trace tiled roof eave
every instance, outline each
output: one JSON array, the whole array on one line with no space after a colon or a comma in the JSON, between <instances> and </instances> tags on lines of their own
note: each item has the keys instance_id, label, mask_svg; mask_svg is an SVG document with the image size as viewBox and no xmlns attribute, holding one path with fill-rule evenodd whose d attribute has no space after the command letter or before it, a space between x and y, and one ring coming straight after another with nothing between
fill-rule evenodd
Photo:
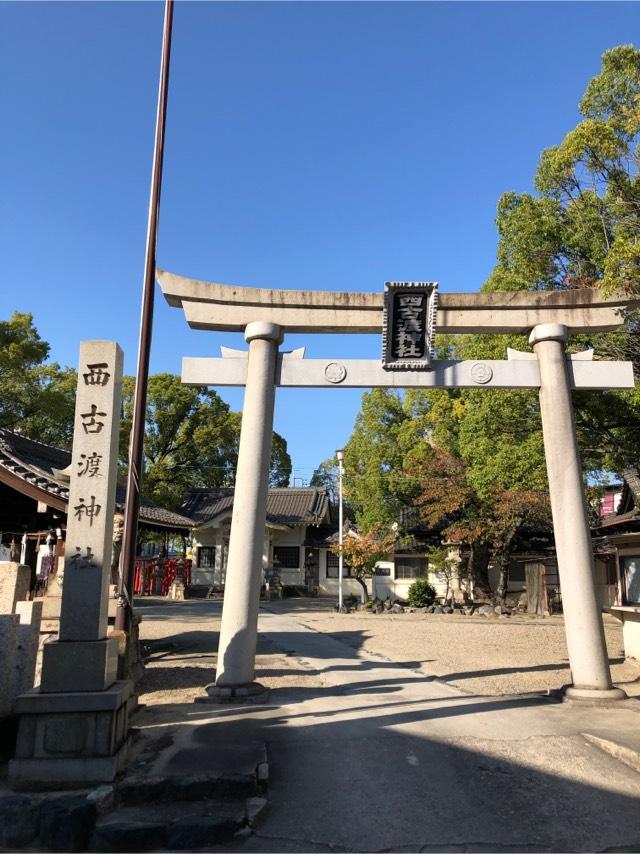
<instances>
[{"instance_id":1,"label":"tiled roof eave","mask_svg":"<svg viewBox=\"0 0 640 854\"><path fill-rule=\"evenodd\" d=\"M11 488L47 505L66 512L68 501L68 491L62 490L53 491L49 488L49 484L36 483L16 474L9 469L0 465L0 481Z\"/></svg>"}]
</instances>

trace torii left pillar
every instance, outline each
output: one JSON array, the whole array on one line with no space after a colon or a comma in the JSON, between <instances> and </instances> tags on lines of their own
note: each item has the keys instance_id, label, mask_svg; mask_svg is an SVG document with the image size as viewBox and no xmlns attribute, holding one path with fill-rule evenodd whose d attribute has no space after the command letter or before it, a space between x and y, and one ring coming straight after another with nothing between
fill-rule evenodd
<instances>
[{"instance_id":1,"label":"torii left pillar","mask_svg":"<svg viewBox=\"0 0 640 854\"><path fill-rule=\"evenodd\" d=\"M269 322L252 322L245 329L245 339L249 345L247 375L241 429L220 638L218 652L215 684L207 687L208 700L221 702L259 698L266 690L254 680L257 631L264 537L275 398L275 377L278 348L283 339L282 327Z\"/></svg>"}]
</instances>

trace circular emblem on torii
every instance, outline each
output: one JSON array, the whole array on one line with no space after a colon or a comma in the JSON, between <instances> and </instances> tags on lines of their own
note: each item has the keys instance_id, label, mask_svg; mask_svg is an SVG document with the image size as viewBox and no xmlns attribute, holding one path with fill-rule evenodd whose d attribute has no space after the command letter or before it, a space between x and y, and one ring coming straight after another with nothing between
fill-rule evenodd
<instances>
[{"instance_id":1,"label":"circular emblem on torii","mask_svg":"<svg viewBox=\"0 0 640 854\"><path fill-rule=\"evenodd\" d=\"M324 374L326 379L333 384L337 384L343 381L346 377L347 371L344 365L339 362L329 362L324 369Z\"/></svg>"},{"instance_id":2,"label":"circular emblem on torii","mask_svg":"<svg viewBox=\"0 0 640 854\"><path fill-rule=\"evenodd\" d=\"M493 378L493 372L490 366L485 363L477 362L470 369L471 378L478 384L486 384Z\"/></svg>"}]
</instances>

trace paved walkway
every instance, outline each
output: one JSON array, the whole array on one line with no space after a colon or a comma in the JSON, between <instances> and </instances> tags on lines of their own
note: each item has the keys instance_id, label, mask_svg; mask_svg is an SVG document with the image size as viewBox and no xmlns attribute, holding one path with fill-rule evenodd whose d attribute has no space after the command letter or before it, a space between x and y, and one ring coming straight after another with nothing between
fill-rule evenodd
<instances>
[{"instance_id":1,"label":"paved walkway","mask_svg":"<svg viewBox=\"0 0 640 854\"><path fill-rule=\"evenodd\" d=\"M483 697L466 694L413 670L351 648L304 625L304 614L260 613L260 630L274 645L320 676L322 688L273 690L269 704L261 707L187 706L170 760L171 770L195 773L232 757L236 748L242 763L253 748L266 741L270 762L269 815L255 835L234 844L237 851L569 851L640 850L640 775L626 764L598 748L585 734L640 750L640 706L635 700L614 709L582 708L537 697ZM633 764L635 752L622 755Z\"/></svg>"}]
</instances>

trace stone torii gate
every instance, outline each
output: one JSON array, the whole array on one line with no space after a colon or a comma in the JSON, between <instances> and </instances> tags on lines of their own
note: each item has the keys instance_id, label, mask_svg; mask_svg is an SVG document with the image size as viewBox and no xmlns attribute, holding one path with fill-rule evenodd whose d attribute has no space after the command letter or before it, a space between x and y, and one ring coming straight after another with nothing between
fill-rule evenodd
<instances>
[{"instance_id":1,"label":"stone torii gate","mask_svg":"<svg viewBox=\"0 0 640 854\"><path fill-rule=\"evenodd\" d=\"M261 567L275 395L275 387L412 387L539 388L542 425L559 574L562 588L566 636L573 683L565 697L585 701L614 701L626 698L624 691L612 687L601 616L596 596L593 558L571 396L571 389L631 388L634 384L631 362L592 362L593 352L566 355L565 347L570 334L613 330L623 322L623 310L634 300L620 295L604 300L596 289L559 292L450 293L437 296L434 283L388 283L384 294L271 290L203 282L158 270L156 275L168 304L182 308L191 328L243 332L249 352L223 349L222 358L183 358L182 383L198 386L245 386L245 392L216 679L208 690L211 700L243 699L263 691L254 678ZM285 333L381 333L394 299L396 294L425 294L423 339L422 359L399 360L400 364L374 360L304 359L304 349L279 354ZM507 360L431 360L429 349L435 328L439 333L528 334L534 354L509 350Z\"/></svg>"}]
</instances>

